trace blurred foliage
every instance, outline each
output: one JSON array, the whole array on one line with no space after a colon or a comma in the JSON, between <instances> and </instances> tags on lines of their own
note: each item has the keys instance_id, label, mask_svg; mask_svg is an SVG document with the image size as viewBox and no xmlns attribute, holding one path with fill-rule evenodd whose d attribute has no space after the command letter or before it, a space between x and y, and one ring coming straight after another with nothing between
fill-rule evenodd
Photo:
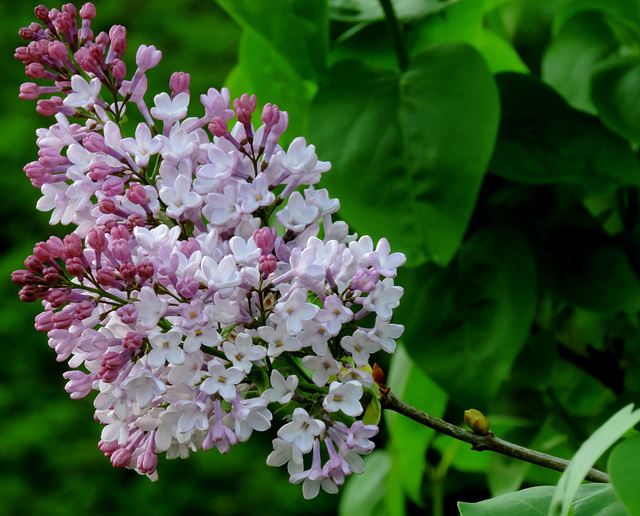
<instances>
[{"instance_id":1,"label":"blurred foliage","mask_svg":"<svg viewBox=\"0 0 640 516\"><path fill-rule=\"evenodd\" d=\"M390 386L414 406L461 425L464 410L473 407L487 415L497 436L568 459L617 409L640 400L640 107L640 9L636 0L396 0L405 55L399 59L394 50L394 38L376 0L271 0L268 8L257 0L218 0L218 7L211 2L96 3L102 28L121 22L128 27L131 60L139 43L154 44L165 52L161 66L150 73L150 92L164 90L172 70L191 72L193 95L225 83L234 95L257 93L259 105L272 101L290 113L291 126L284 140L303 134L334 167L322 185L341 200L341 215L358 233L388 238L392 247L410 258L398 280L406 291L395 321L405 324L404 347L391 362ZM270 435L256 436L223 458L213 452L196 454L187 461L162 462L157 485L130 472L114 470L96 448L100 427L89 420L90 401L70 402L63 391L62 367L31 327L36 306L20 306L8 277L35 242L48 237L47 216L32 209L38 197L19 170L35 157L34 130L41 123L29 103L15 101L23 70L9 58L18 41L14 31L31 21L31 6L0 7L7 30L0 35L5 73L0 144L5 167L4 188L12 194L4 201L3 257L1 326L6 347L0 378L0 402L5 410L0 429L0 513L71 514L72 507L88 513L180 514L193 511L227 514L331 514L339 500L325 496L303 504L299 487L286 483L286 473L264 465ZM528 503L547 508L554 488L523 489L558 482L561 474L468 447L392 415L386 421L365 473L349 481L341 496L339 512L346 515L458 514L457 504L495 497L484 505L464 505L465 514L487 514ZM640 503L640 491L628 482L627 473L640 459L637 439L622 442L595 464L601 469L611 468L614 489L580 488L588 510L610 507L614 514Z\"/></svg>"}]
</instances>

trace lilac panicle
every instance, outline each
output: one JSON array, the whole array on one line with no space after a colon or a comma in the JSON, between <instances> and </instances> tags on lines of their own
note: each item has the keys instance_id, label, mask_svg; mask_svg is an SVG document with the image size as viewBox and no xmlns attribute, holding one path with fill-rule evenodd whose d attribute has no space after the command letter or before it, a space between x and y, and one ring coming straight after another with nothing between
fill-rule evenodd
<instances>
[{"instance_id":1,"label":"lilac panicle","mask_svg":"<svg viewBox=\"0 0 640 516\"><path fill-rule=\"evenodd\" d=\"M27 76L42 83L26 82L20 89L20 98L38 99L37 112L55 118L37 133L38 159L25 166L26 177L42 192L36 209L51 212L51 224L74 225L74 231L63 239L52 237L36 245L23 270L11 274L24 302L42 302L43 312L36 317L35 328L45 334L59 361L68 361L66 389L75 400L95 391L95 418L104 426L99 447L116 468L127 467L156 480L159 454L172 458L215 446L222 455L257 431L269 430L275 418L268 404L284 405L285 416L266 462L272 465L287 465L292 483L303 483L303 496L313 498L319 489L335 493L348 475L364 471L361 455L371 453L377 426L364 421L367 400L376 395L369 358L381 350L392 354L404 328L390 321L403 292L392 280L406 257L391 252L387 241L349 235L346 223L331 221L340 203L315 186L331 165L318 159L314 146L299 136L285 149L279 141L288 124L288 113L269 103L258 111L257 97L244 94L232 101L229 90L212 88L199 97L201 118L190 117L190 74L176 71L169 80L169 92L161 92L147 105L147 73L160 63L162 52L144 44L136 52L136 69L129 79L122 57L127 47L127 29L117 24L105 32L94 32L95 6L88 2L78 10L68 3L61 10L36 7L37 21L19 31L27 43L14 54L25 65ZM138 109L145 121L132 129L125 125L124 110Z\"/></svg>"}]
</instances>

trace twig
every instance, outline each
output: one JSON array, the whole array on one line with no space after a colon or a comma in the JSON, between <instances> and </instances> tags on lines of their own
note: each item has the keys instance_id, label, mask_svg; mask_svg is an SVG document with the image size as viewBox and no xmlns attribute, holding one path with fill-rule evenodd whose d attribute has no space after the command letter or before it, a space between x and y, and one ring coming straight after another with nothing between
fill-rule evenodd
<instances>
[{"instance_id":1,"label":"twig","mask_svg":"<svg viewBox=\"0 0 640 516\"><path fill-rule=\"evenodd\" d=\"M383 408L397 412L423 425L449 436L472 444L472 449L479 451L489 450L524 461L558 471L565 471L570 461L536 451L517 445L496 437L491 433L481 435L471 432L428 414L404 402L386 389L382 391L381 404ZM591 469L585 479L593 482L606 483L610 482L609 476L605 473L595 469Z\"/></svg>"}]
</instances>

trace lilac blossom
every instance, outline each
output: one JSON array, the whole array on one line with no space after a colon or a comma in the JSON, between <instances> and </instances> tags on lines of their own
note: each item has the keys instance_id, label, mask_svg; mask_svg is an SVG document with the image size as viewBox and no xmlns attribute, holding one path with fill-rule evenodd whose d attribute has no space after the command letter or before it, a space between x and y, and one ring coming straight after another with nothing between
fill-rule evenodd
<instances>
[{"instance_id":1,"label":"lilac blossom","mask_svg":"<svg viewBox=\"0 0 640 516\"><path fill-rule=\"evenodd\" d=\"M75 226L72 235L37 243L23 270L12 273L23 301L42 303L44 311L36 318L36 329L45 333L60 362L69 361L65 388L74 400L95 392L95 417L103 426L100 448L116 467L129 467L156 480L159 454L172 458L215 447L222 454L276 423L279 427L267 464L287 467L292 483L301 483L305 498L315 497L321 488L334 494L350 474L364 471L362 456L372 452L378 426L362 422L367 399L377 395L369 367L378 351L393 352L404 328L390 321L404 291L393 282L405 256L392 251L387 240L349 234L347 223L331 220L341 203L316 185L332 165L319 160L315 147L299 136L284 150L279 141L288 125L288 114L272 103L259 110L256 97L247 95L232 100L228 89L210 89L198 98L200 118L193 116L188 74L177 72L171 76L168 92L158 92L147 105L147 71L160 63L163 54L153 46L141 45L136 54L136 71L129 78L122 58L127 46L126 29L119 25L93 40L94 5L87 3L80 11L80 22L69 12L62 17L40 10L46 28L23 30L45 42L36 54L23 47L16 52L30 77L49 82L49 86L23 85L20 96L32 99L45 95L36 110L55 117L51 126L37 130L38 159L25 166L26 175L40 193L37 209L51 212L50 223ZM131 110L138 110L142 122L130 129L125 121ZM284 421L272 411L283 405Z\"/></svg>"}]
</instances>

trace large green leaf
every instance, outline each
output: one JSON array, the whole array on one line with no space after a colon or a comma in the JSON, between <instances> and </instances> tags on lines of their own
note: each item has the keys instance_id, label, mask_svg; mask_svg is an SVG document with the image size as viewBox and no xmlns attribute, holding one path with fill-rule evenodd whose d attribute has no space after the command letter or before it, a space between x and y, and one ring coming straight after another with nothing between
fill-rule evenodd
<instances>
[{"instance_id":1,"label":"large green leaf","mask_svg":"<svg viewBox=\"0 0 640 516\"><path fill-rule=\"evenodd\" d=\"M355 514L362 516L370 516L379 514L381 509L384 505L384 500L386 489L386 481L391 465L387 452L383 450L376 450L370 455L364 458L366 467L364 472L360 475L354 475L347 483L341 494L338 516L351 516Z\"/></svg>"},{"instance_id":2,"label":"large green leaf","mask_svg":"<svg viewBox=\"0 0 640 516\"><path fill-rule=\"evenodd\" d=\"M595 67L610 55L619 45L618 41L601 13L595 12L582 12L575 15L564 24L547 49L542 62L542 77L544 81L559 91L570 104L577 108L592 113L596 111L591 101L590 93L591 77Z\"/></svg>"},{"instance_id":3,"label":"large green leaf","mask_svg":"<svg viewBox=\"0 0 640 516\"><path fill-rule=\"evenodd\" d=\"M532 76L513 73L504 73L497 76L502 104L502 117L499 136L490 167L491 172L517 182L533 184L570 184L586 192L601 195L611 194L622 185L640 185L640 165L628 143L605 128L598 119L573 109L552 89Z\"/></svg>"},{"instance_id":4,"label":"large green leaf","mask_svg":"<svg viewBox=\"0 0 640 516\"><path fill-rule=\"evenodd\" d=\"M270 46L291 65L302 78L315 80L325 71L329 42L327 0L271 0L267 2L256 2L252 0L215 0L224 9L245 29L260 37L262 44Z\"/></svg>"},{"instance_id":5,"label":"large green leaf","mask_svg":"<svg viewBox=\"0 0 640 516\"><path fill-rule=\"evenodd\" d=\"M635 0L608 0L604 2L601 0L570 0L572 1L562 3L555 16L553 22L553 32L557 33L567 21L577 13L584 12L592 12L597 11L606 14L609 22L613 20L625 26L632 31L640 32L640 4Z\"/></svg>"},{"instance_id":6,"label":"large green leaf","mask_svg":"<svg viewBox=\"0 0 640 516\"><path fill-rule=\"evenodd\" d=\"M638 472L638 464L640 464L640 436L636 436L626 440L617 445L613 450L609 458L608 465L608 472L610 475L613 488L630 515L640 514L640 476Z\"/></svg>"},{"instance_id":7,"label":"large green leaf","mask_svg":"<svg viewBox=\"0 0 640 516\"><path fill-rule=\"evenodd\" d=\"M478 503L469 503L459 502L458 507L462 516L546 516L549 505L555 488L551 486L539 486L512 493L507 494ZM572 507L574 516L627 516L622 505L609 485L592 484L580 486L574 498Z\"/></svg>"},{"instance_id":8,"label":"large green leaf","mask_svg":"<svg viewBox=\"0 0 640 516\"><path fill-rule=\"evenodd\" d=\"M614 60L597 70L593 77L591 94L594 103L604 123L623 136L637 144L640 144L640 57L627 57Z\"/></svg>"},{"instance_id":9,"label":"large green leaf","mask_svg":"<svg viewBox=\"0 0 640 516\"><path fill-rule=\"evenodd\" d=\"M584 442L574 456L561 478L551 501L548 516L567 516L570 512L570 508L580 485L590 469L604 452L630 429L640 421L640 409L634 411L632 405L627 405L616 413Z\"/></svg>"},{"instance_id":10,"label":"large green leaf","mask_svg":"<svg viewBox=\"0 0 640 516\"><path fill-rule=\"evenodd\" d=\"M390 458L393 464L392 469L397 470L397 475L403 489L416 504L421 503L421 489L426 463L426 452L428 444L436 431L429 428L422 426L408 418L395 412L385 411L385 418L391 442L389 449ZM435 417L442 417L446 407L447 397L446 393L416 366L401 345L395 352L389 374L387 385L393 393L407 403L425 411Z\"/></svg>"},{"instance_id":11,"label":"large green leaf","mask_svg":"<svg viewBox=\"0 0 640 516\"><path fill-rule=\"evenodd\" d=\"M310 140L316 145L319 156L332 162L334 171L323 176L323 185L342 200L341 214L357 231L369 234L374 238L387 237L394 248L403 251L414 265L431 258L446 264L453 257L467 228L495 141L498 118L498 101L494 81L484 61L472 47L463 44L448 43L431 46L426 52L414 58L408 70L400 76L389 70L380 70L355 62L339 62L330 70L327 84L321 87L311 109Z\"/></svg>"},{"instance_id":12,"label":"large green leaf","mask_svg":"<svg viewBox=\"0 0 640 516\"><path fill-rule=\"evenodd\" d=\"M405 325L405 344L409 353L417 364L444 389L458 405L486 410L503 382L509 375L513 363L528 336L536 304L536 270L531 250L522 236L513 230L487 226L477 231L463 246L453 262L443 269L427 265L416 269L406 269L400 272L397 282L406 285L405 297L396 312L396 318Z\"/></svg>"}]
</instances>

